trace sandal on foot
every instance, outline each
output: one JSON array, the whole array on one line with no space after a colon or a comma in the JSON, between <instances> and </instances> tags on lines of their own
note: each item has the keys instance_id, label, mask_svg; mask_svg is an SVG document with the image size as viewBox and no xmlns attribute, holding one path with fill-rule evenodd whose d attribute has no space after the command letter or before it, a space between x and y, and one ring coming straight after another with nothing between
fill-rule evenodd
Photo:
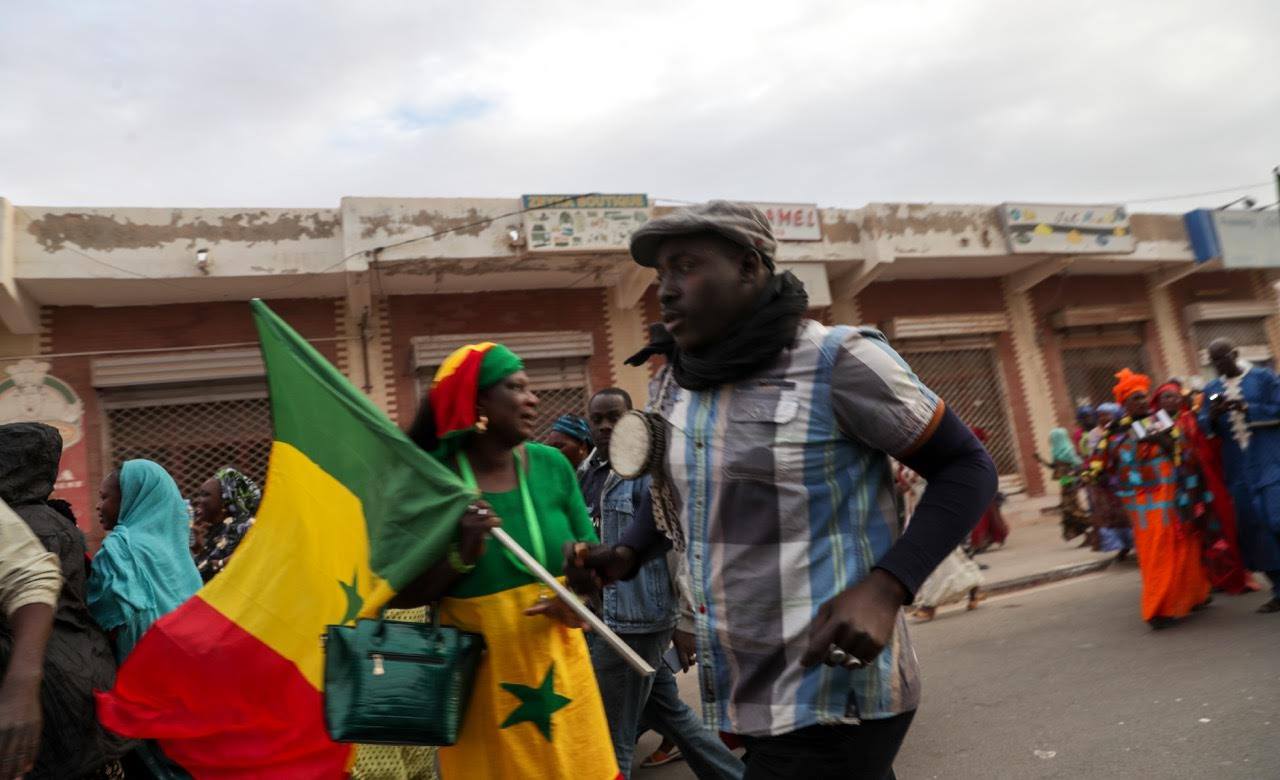
<instances>
[{"instance_id":1,"label":"sandal on foot","mask_svg":"<svg viewBox=\"0 0 1280 780\"><path fill-rule=\"evenodd\" d=\"M641 768L649 768L658 767L682 759L682 754L678 746L673 746L670 751L656 750L640 764Z\"/></svg>"}]
</instances>

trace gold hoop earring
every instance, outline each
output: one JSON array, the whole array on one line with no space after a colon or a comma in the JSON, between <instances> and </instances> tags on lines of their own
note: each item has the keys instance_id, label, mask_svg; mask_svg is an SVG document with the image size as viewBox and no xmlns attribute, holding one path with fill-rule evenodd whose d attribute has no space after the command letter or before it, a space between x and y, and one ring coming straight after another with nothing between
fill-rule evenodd
<instances>
[{"instance_id":1,"label":"gold hoop earring","mask_svg":"<svg viewBox=\"0 0 1280 780\"><path fill-rule=\"evenodd\" d=\"M488 418L485 414L480 414L475 425L475 428L477 432L482 434L487 432L488 428Z\"/></svg>"}]
</instances>

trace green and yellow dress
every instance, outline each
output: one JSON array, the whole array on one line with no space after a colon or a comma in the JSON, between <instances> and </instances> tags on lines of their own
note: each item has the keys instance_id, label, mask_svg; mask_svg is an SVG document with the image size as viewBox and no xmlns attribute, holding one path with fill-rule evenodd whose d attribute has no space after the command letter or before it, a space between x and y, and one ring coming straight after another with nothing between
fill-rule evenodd
<instances>
[{"instance_id":1,"label":"green and yellow dress","mask_svg":"<svg viewBox=\"0 0 1280 780\"><path fill-rule=\"evenodd\" d=\"M544 616L527 616L523 613L548 591L500 544L490 539L474 570L461 579L440 603L442 622L484 635L488 649L479 667L458 744L438 751L443 780L573 777L577 780L612 780L619 776L607 724L583 632ZM567 541L597 541L571 465L558 450L532 442L525 446L524 482L535 517L528 518L521 490L483 494L503 522L502 528L557 576L563 569L562 545ZM530 520L538 524L538 533L530 533Z\"/></svg>"}]
</instances>

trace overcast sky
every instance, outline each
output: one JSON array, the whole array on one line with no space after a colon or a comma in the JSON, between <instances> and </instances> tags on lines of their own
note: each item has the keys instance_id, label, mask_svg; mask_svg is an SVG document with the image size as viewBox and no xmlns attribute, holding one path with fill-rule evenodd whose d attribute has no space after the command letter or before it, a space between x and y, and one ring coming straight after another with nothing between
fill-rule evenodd
<instances>
[{"instance_id":1,"label":"overcast sky","mask_svg":"<svg viewBox=\"0 0 1280 780\"><path fill-rule=\"evenodd\" d=\"M0 2L0 195L25 205L182 206L336 206L341 196L507 197L524 193L641 192L665 199L722 197L856 207L872 201L955 202L1129 202L1136 210L1182 210L1254 193L1261 205L1278 199L1269 174L1280 158L1280 1L1060 2L1030 0L682 2L389 2L21 2ZM1149 203L1138 200L1227 188L1227 194Z\"/></svg>"}]
</instances>

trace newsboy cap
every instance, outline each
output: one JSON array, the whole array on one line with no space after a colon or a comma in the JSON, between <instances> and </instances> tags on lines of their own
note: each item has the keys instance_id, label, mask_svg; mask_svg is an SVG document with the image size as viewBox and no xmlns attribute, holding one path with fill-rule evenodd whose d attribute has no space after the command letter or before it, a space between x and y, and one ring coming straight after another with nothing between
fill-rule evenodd
<instances>
[{"instance_id":1,"label":"newsboy cap","mask_svg":"<svg viewBox=\"0 0 1280 780\"><path fill-rule=\"evenodd\" d=\"M749 204L718 200L713 200L706 203L679 210L647 222L632 233L630 241L630 252L636 262L647 267L655 267L657 250L662 241L671 237L709 232L717 234L737 244L756 251L770 272L774 272L774 261L777 243L767 218L760 210Z\"/></svg>"}]
</instances>

